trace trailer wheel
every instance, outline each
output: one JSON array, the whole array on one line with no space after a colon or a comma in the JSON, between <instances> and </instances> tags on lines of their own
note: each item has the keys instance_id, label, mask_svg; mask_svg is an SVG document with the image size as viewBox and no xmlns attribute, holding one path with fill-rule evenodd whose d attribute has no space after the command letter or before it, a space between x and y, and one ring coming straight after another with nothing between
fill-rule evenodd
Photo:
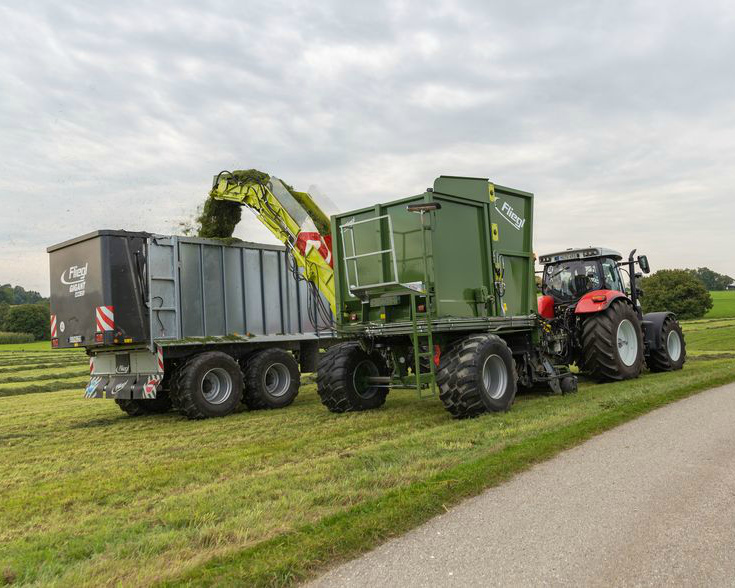
<instances>
[{"instance_id":1,"label":"trailer wheel","mask_svg":"<svg viewBox=\"0 0 735 588\"><path fill-rule=\"evenodd\" d=\"M440 388L440 397L446 409L456 418L466 418L478 416L486 411L498 412L509 410L514 400L517 388L517 378L515 364L510 349L504 340L495 335L471 335L456 342L447 353L442 354L437 376L437 383Z\"/></svg>"},{"instance_id":2,"label":"trailer wheel","mask_svg":"<svg viewBox=\"0 0 735 588\"><path fill-rule=\"evenodd\" d=\"M637 314L629 302L621 300L612 303L606 310L590 316L584 320L582 327L582 369L599 381L611 381L637 378L641 371L643 359L643 342L641 325Z\"/></svg>"},{"instance_id":3,"label":"trailer wheel","mask_svg":"<svg viewBox=\"0 0 735 588\"><path fill-rule=\"evenodd\" d=\"M367 383L366 378L377 376L388 376L390 372L383 358L376 353L368 354L355 341L332 346L324 355L319 362L317 378L317 391L323 404L332 412L339 413L374 409L383 405L389 390L388 386L372 385Z\"/></svg>"},{"instance_id":4,"label":"trailer wheel","mask_svg":"<svg viewBox=\"0 0 735 588\"><path fill-rule=\"evenodd\" d=\"M142 416L148 414L161 414L169 412L172 408L172 402L169 394L162 390L157 393L156 399L116 399L115 401L118 406L131 417Z\"/></svg>"},{"instance_id":5,"label":"trailer wheel","mask_svg":"<svg viewBox=\"0 0 735 588\"><path fill-rule=\"evenodd\" d=\"M297 362L292 354L276 347L258 352L249 358L245 370L245 388L243 400L249 409L280 408L290 405L298 395L300 383L300 375Z\"/></svg>"},{"instance_id":6,"label":"trailer wheel","mask_svg":"<svg viewBox=\"0 0 735 588\"><path fill-rule=\"evenodd\" d=\"M230 356L221 352L205 352L187 359L176 371L172 379L172 390L176 397L176 402L181 413L191 419L200 419L225 416L233 412L241 402L243 391L243 377L237 362Z\"/></svg>"},{"instance_id":7,"label":"trailer wheel","mask_svg":"<svg viewBox=\"0 0 735 588\"><path fill-rule=\"evenodd\" d=\"M682 369L686 356L686 349L683 332L677 320L672 316L668 316L664 321L658 335L658 349L651 350L646 358L646 362L649 369L653 372L658 372L673 371Z\"/></svg>"}]
</instances>

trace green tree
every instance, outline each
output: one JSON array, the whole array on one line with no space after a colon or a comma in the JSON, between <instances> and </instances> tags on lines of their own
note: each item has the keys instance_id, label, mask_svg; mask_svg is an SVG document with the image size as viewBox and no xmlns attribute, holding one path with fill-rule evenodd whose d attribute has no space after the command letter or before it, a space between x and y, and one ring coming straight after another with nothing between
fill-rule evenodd
<instances>
[{"instance_id":1,"label":"green tree","mask_svg":"<svg viewBox=\"0 0 735 588\"><path fill-rule=\"evenodd\" d=\"M733 277L718 273L706 267L696 269L686 270L699 279L704 285L707 290L714 291L725 290L727 286L733 283Z\"/></svg>"},{"instance_id":2,"label":"green tree","mask_svg":"<svg viewBox=\"0 0 735 588\"><path fill-rule=\"evenodd\" d=\"M10 305L6 302L0 302L0 332L5 330L5 323L10 307Z\"/></svg>"},{"instance_id":3,"label":"green tree","mask_svg":"<svg viewBox=\"0 0 735 588\"><path fill-rule=\"evenodd\" d=\"M644 294L641 300L644 313L659 311L673 311L679 319L688 319L701 318L713 305L712 298L704 284L689 270L674 270L661 270L650 276L643 278L641 282L641 288Z\"/></svg>"},{"instance_id":4,"label":"green tree","mask_svg":"<svg viewBox=\"0 0 735 588\"><path fill-rule=\"evenodd\" d=\"M7 331L22 333L32 333L37 340L50 339L50 325L48 312L43 305L34 304L12 305L8 311L4 326Z\"/></svg>"}]
</instances>

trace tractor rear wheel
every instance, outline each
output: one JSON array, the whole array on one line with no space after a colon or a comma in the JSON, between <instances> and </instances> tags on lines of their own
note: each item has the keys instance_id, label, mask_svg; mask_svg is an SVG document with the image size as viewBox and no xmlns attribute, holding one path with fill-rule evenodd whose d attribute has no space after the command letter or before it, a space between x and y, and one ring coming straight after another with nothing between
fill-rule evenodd
<instances>
[{"instance_id":1,"label":"tractor rear wheel","mask_svg":"<svg viewBox=\"0 0 735 588\"><path fill-rule=\"evenodd\" d=\"M387 386L371 384L367 381L370 377L390 375L389 369L382 357L376 353L368 354L355 341L332 346L320 360L317 375L317 391L323 404L332 412L339 413L374 409L384 405L389 389Z\"/></svg>"},{"instance_id":2,"label":"tractor rear wheel","mask_svg":"<svg viewBox=\"0 0 735 588\"><path fill-rule=\"evenodd\" d=\"M637 314L630 303L624 300L619 300L614 302L604 311L592 315L585 319L582 328L582 369L597 381L616 381L637 378L642 368L643 358L643 342L641 325Z\"/></svg>"},{"instance_id":3,"label":"tractor rear wheel","mask_svg":"<svg viewBox=\"0 0 735 588\"><path fill-rule=\"evenodd\" d=\"M248 358L245 370L245 389L243 400L250 410L268 408L281 408L290 405L298 395L300 383L300 375L297 362L292 354L284 350L276 348L271 348L259 352Z\"/></svg>"},{"instance_id":4,"label":"tractor rear wheel","mask_svg":"<svg viewBox=\"0 0 735 588\"><path fill-rule=\"evenodd\" d=\"M658 372L673 371L682 369L686 356L686 349L683 332L677 320L672 316L668 316L663 323L661 329L657 335L658 341L658 348L650 351L646 359L647 366L653 372Z\"/></svg>"},{"instance_id":5,"label":"tractor rear wheel","mask_svg":"<svg viewBox=\"0 0 735 588\"><path fill-rule=\"evenodd\" d=\"M440 397L446 409L456 418L467 418L477 416L487 411L507 411L513 403L517 388L517 378L515 364L511 351L505 341L496 335L471 335L456 342L446 353L442 354L437 375L437 383L440 389Z\"/></svg>"}]
</instances>

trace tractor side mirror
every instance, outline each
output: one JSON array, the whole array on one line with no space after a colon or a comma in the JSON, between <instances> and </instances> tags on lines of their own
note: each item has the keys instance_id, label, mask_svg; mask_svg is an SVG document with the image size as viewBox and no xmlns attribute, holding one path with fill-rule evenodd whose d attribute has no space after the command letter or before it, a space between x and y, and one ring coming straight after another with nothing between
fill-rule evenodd
<instances>
[{"instance_id":1,"label":"tractor side mirror","mask_svg":"<svg viewBox=\"0 0 735 588\"><path fill-rule=\"evenodd\" d=\"M641 270L644 274L646 274L650 273L650 266L648 262L647 256L643 255L639 256L638 255L638 260L639 266Z\"/></svg>"}]
</instances>

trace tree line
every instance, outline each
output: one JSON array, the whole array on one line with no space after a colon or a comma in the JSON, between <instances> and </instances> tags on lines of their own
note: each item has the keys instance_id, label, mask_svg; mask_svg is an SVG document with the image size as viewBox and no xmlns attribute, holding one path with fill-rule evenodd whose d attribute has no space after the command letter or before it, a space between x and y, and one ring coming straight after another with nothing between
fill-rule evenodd
<instances>
[{"instance_id":1,"label":"tree line","mask_svg":"<svg viewBox=\"0 0 735 588\"><path fill-rule=\"evenodd\" d=\"M50 339L50 333L48 300L36 291L26 290L22 287L3 283L0 287L0 332L25 333L31 333L36 340Z\"/></svg>"}]
</instances>

